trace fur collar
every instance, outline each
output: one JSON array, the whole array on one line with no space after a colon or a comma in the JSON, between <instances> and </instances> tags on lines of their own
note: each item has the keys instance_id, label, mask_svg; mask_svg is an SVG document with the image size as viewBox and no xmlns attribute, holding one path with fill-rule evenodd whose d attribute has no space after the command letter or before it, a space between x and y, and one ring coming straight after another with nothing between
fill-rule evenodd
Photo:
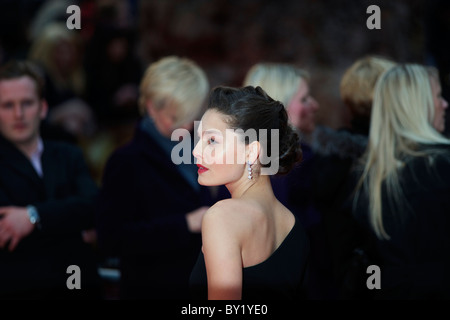
<instances>
[{"instance_id":1,"label":"fur collar","mask_svg":"<svg viewBox=\"0 0 450 320\"><path fill-rule=\"evenodd\" d=\"M312 135L311 140L311 147L314 153L323 156L337 156L342 159L349 159L347 158L355 159L359 158L364 152L366 148L368 139L367 136L353 133L346 129L337 130L323 126L318 126Z\"/></svg>"}]
</instances>

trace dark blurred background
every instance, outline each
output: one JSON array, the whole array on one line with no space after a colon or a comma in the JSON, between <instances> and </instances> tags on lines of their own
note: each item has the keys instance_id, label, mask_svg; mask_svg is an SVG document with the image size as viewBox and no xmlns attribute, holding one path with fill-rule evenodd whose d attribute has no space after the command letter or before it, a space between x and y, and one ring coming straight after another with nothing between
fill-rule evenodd
<instances>
[{"instance_id":1,"label":"dark blurred background","mask_svg":"<svg viewBox=\"0 0 450 320\"><path fill-rule=\"evenodd\" d=\"M219 84L240 86L247 71L254 63L265 61L294 63L310 72L312 93L321 105L317 122L337 129L348 122L348 114L339 98L339 83L344 70L355 60L366 54L384 55L400 62L414 62L436 66L440 71L445 99L449 100L450 26L450 1L446 0L360 0L295 0L99 0L95 1L35 0L0 0L0 64L14 58L33 58L41 62L50 85L46 96L55 108L52 118L57 124L62 110L90 110L81 116L72 116L68 129L73 141L82 146L95 178L99 182L104 162L112 150L130 138L137 116L137 100L139 81L147 65L165 55L186 56L196 61L207 73L212 87ZM81 30L63 30L69 15L66 10L73 3L81 8ZM369 5L377 5L381 10L381 30L370 30L365 26L369 15L366 11ZM63 27L49 32L47 26L60 21ZM74 98L78 100L75 108L68 107Z\"/></svg>"}]
</instances>

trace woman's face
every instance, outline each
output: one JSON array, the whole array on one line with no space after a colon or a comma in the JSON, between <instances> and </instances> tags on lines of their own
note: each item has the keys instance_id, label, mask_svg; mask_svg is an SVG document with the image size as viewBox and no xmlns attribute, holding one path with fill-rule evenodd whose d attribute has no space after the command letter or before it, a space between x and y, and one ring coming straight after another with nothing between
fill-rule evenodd
<instances>
[{"instance_id":1,"label":"woman's face","mask_svg":"<svg viewBox=\"0 0 450 320\"><path fill-rule=\"evenodd\" d=\"M169 104L160 109L154 107L151 101L147 101L147 111L150 116L153 120L158 131L165 137L170 138L173 131L176 129L174 125L176 123L177 115L177 109L175 105Z\"/></svg>"},{"instance_id":2,"label":"woman's face","mask_svg":"<svg viewBox=\"0 0 450 320\"><path fill-rule=\"evenodd\" d=\"M435 111L433 126L437 131L442 133L445 129L445 113L448 106L448 102L442 97L441 92L441 86L438 80L434 77L430 77L431 86L432 92Z\"/></svg>"},{"instance_id":3,"label":"woman's face","mask_svg":"<svg viewBox=\"0 0 450 320\"><path fill-rule=\"evenodd\" d=\"M202 117L198 130L199 140L194 149L193 152L198 168L198 180L199 184L207 186L226 185L237 180L247 178L245 160L245 153L246 147L240 136L229 128L225 121L226 116L213 109L208 109Z\"/></svg>"},{"instance_id":4,"label":"woman's face","mask_svg":"<svg viewBox=\"0 0 450 320\"><path fill-rule=\"evenodd\" d=\"M184 129L188 131L192 130L194 126L194 121L189 121L182 124L176 124L180 116L179 113L179 107L173 103L169 103L165 105L161 108L155 108L153 103L150 99L146 103L146 109L147 113L153 120L156 127L160 134L167 138L171 138L174 130L179 129Z\"/></svg>"},{"instance_id":5,"label":"woman's face","mask_svg":"<svg viewBox=\"0 0 450 320\"><path fill-rule=\"evenodd\" d=\"M315 115L319 107L319 105L315 99L310 95L309 86L306 81L302 81L297 91L289 103L287 110L290 122L298 129L303 133L307 134L313 132L315 128Z\"/></svg>"}]
</instances>

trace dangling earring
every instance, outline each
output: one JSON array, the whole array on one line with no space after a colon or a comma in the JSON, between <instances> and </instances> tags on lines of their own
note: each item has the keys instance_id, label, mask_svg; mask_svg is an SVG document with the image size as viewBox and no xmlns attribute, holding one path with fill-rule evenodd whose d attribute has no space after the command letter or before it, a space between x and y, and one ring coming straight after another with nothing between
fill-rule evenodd
<instances>
[{"instance_id":1,"label":"dangling earring","mask_svg":"<svg viewBox=\"0 0 450 320\"><path fill-rule=\"evenodd\" d=\"M251 180L252 178L252 170L251 166L250 161L247 162L248 166L248 179Z\"/></svg>"}]
</instances>

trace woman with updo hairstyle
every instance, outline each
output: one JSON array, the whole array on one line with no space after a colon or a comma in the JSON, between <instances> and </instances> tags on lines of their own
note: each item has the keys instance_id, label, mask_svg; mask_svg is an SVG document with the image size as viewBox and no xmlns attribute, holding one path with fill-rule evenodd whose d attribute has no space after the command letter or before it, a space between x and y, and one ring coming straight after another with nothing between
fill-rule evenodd
<instances>
[{"instance_id":1,"label":"woman with updo hairstyle","mask_svg":"<svg viewBox=\"0 0 450 320\"><path fill-rule=\"evenodd\" d=\"M191 275L191 291L194 298L217 300L222 299L232 300L245 299L292 299L302 297L306 266L309 254L309 242L304 229L293 213L277 200L273 192L270 180L271 174L287 174L302 157L298 133L288 124L288 116L283 105L269 97L264 90L259 87L246 86L242 88L216 87L210 94L208 107L202 118L197 131L199 138L193 152L198 168L198 183L207 186L225 185L232 197L219 201L205 212L202 223L202 240L203 246Z\"/></svg>"},{"instance_id":2,"label":"woman with updo hairstyle","mask_svg":"<svg viewBox=\"0 0 450 320\"><path fill-rule=\"evenodd\" d=\"M331 276L327 269L330 265L327 255L326 241L321 213L313 201L314 197L313 189L315 178L313 171L316 167L316 154L312 148L313 136L319 127L316 122L316 115L320 108L319 104L311 93L312 75L307 71L294 64L279 62L258 62L249 69L243 82L244 86L260 86L270 96L284 105L287 112L290 124L295 128L300 136L300 146L302 150L302 161L286 175L276 175L271 177L272 188L278 200L294 213L304 227L310 240L310 246L313 253L310 260L307 293L307 299L328 299L330 295Z\"/></svg>"}]
</instances>

